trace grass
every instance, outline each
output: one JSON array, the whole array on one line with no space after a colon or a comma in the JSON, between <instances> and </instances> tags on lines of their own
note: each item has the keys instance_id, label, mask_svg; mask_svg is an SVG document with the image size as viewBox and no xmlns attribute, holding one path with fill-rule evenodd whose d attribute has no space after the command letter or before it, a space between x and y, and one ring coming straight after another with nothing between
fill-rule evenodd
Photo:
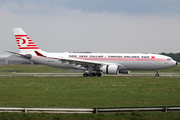
<instances>
[{"instance_id":1,"label":"grass","mask_svg":"<svg viewBox=\"0 0 180 120\"><path fill-rule=\"evenodd\" d=\"M133 78L117 77L85 78L81 77L71 78L43 78L31 77L29 78L0 78L0 106L29 107L79 107L84 108L107 107L134 107L157 106L180 106L180 78Z\"/></svg>"},{"instance_id":2,"label":"grass","mask_svg":"<svg viewBox=\"0 0 180 120\"><path fill-rule=\"evenodd\" d=\"M102 120L151 120L149 119L156 120L176 120L180 119L180 114L178 113L140 113L136 111L130 114L119 113L115 114L51 114L43 113L41 114L37 113L33 114L29 114L11 113L0 113L0 120L17 120L21 119L26 120L40 120L38 119L44 120L48 119L49 120L61 120L59 119L68 120L66 119L71 120L97 120L95 119Z\"/></svg>"},{"instance_id":3,"label":"grass","mask_svg":"<svg viewBox=\"0 0 180 120\"><path fill-rule=\"evenodd\" d=\"M0 65L0 71L1 75L3 73L9 73L11 71L21 73L62 73L70 71L67 69L63 69L51 67L46 66L42 65Z\"/></svg>"},{"instance_id":4,"label":"grass","mask_svg":"<svg viewBox=\"0 0 180 120\"><path fill-rule=\"evenodd\" d=\"M72 78L50 78L41 77L43 78L33 77L20 77L22 78L14 77L0 77L0 106L8 107L75 107L87 108L104 107L131 107L166 106L180 106L180 78L145 78L111 77L104 77L84 78L80 77ZM39 119L45 120L46 119L52 120L57 119L80 119L84 120L89 119L95 120L96 119L114 119L125 119L129 120L134 119L156 119L161 120L168 119L175 120L180 119L180 113L141 113L134 111L133 113L129 114L120 113L114 114L49 114L45 113L41 114L36 113L34 114L5 113L0 113L0 120L9 119L17 120L22 119L34 120ZM54 68L41 65L0 65L0 73L1 75L9 73L11 70L15 72L24 73L64 73L70 71L57 68ZM179 65L172 68L163 70L161 72L180 72L180 65ZM145 72L143 71L130 71L133 72ZM153 72L151 71L144 71L147 72Z\"/></svg>"}]
</instances>

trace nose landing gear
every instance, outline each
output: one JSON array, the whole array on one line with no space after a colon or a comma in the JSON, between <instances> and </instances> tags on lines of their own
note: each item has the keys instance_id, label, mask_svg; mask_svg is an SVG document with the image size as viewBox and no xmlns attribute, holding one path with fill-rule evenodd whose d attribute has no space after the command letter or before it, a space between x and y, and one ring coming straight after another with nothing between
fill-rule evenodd
<instances>
[{"instance_id":1,"label":"nose landing gear","mask_svg":"<svg viewBox=\"0 0 180 120\"><path fill-rule=\"evenodd\" d=\"M159 77L159 71L157 71L155 75L155 77Z\"/></svg>"}]
</instances>

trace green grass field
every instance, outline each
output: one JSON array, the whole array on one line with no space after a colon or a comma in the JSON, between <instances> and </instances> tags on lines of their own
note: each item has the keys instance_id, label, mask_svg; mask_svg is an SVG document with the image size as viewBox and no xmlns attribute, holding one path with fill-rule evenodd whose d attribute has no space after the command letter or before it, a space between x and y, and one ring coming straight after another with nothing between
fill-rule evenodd
<instances>
[{"instance_id":1,"label":"green grass field","mask_svg":"<svg viewBox=\"0 0 180 120\"><path fill-rule=\"evenodd\" d=\"M43 113L41 114L37 113L33 114L29 114L11 113L0 113L0 120L62 120L60 119L65 120L179 120L180 118L180 114L178 113L140 113L136 111L130 114L121 113L113 114L51 114Z\"/></svg>"},{"instance_id":2,"label":"green grass field","mask_svg":"<svg viewBox=\"0 0 180 120\"><path fill-rule=\"evenodd\" d=\"M11 71L21 73L59 73L64 72L62 73L67 72L70 70L66 69L62 69L50 67L42 65L0 65L0 74L7 73L9 73Z\"/></svg>"},{"instance_id":3,"label":"green grass field","mask_svg":"<svg viewBox=\"0 0 180 120\"><path fill-rule=\"evenodd\" d=\"M74 78L43 78L31 77L27 78L23 77L19 78L4 78L0 77L0 106L30 107L81 107L85 108L102 107L133 107L156 106L180 106L180 78L136 78L114 77L105 77L97 78L99 77L89 78L78 77Z\"/></svg>"},{"instance_id":4,"label":"green grass field","mask_svg":"<svg viewBox=\"0 0 180 120\"><path fill-rule=\"evenodd\" d=\"M0 77L0 106L19 107L78 107L82 108L107 107L128 107L163 106L180 106L180 78L150 78L146 77L142 78L115 77L100 77L102 78L95 77L91 78L75 77L76 78L70 77L65 78L61 77L57 78L53 77L38 77L12 76L11 71L19 73L66 73L70 70L64 70L62 69L49 67L41 65L0 65L0 75L8 74L9 76L4 77ZM9 119L15 119L13 120L24 119L30 120L39 119L48 119L52 120L57 119L83 119L81 120L90 119L94 120L97 119L130 119L156 119L160 120L169 119L180 119L180 113L140 113L136 111L130 114L121 113L110 115L112 114L96 114L98 115L92 114L32 114L6 113L0 113L0 120ZM161 70L161 72L174 72L178 73L180 70L180 65L165 70ZM130 71L133 72L156 72L154 71Z\"/></svg>"}]
</instances>

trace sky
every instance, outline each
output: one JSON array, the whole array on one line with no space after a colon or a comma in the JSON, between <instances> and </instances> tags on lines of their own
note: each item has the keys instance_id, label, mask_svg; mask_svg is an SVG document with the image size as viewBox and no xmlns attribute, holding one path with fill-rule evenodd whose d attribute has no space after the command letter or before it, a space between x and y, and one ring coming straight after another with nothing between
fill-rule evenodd
<instances>
[{"instance_id":1,"label":"sky","mask_svg":"<svg viewBox=\"0 0 180 120\"><path fill-rule=\"evenodd\" d=\"M7 54L6 50L17 52L19 52L12 28L19 27L23 29L40 48L47 52L76 52L121 53L159 53L163 52L170 53L176 53L180 52L180 0L0 0L0 54Z\"/></svg>"}]
</instances>

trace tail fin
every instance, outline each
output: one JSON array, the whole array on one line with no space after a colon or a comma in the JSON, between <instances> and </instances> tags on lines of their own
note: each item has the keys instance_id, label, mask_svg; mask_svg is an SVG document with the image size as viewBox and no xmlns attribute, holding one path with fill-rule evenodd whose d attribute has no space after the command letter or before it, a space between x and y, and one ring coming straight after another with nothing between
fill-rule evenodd
<instances>
[{"instance_id":1,"label":"tail fin","mask_svg":"<svg viewBox=\"0 0 180 120\"><path fill-rule=\"evenodd\" d=\"M41 51L41 50L30 38L21 28L13 28L14 33L16 40L17 43L19 48L20 53L24 53L32 51Z\"/></svg>"}]
</instances>

